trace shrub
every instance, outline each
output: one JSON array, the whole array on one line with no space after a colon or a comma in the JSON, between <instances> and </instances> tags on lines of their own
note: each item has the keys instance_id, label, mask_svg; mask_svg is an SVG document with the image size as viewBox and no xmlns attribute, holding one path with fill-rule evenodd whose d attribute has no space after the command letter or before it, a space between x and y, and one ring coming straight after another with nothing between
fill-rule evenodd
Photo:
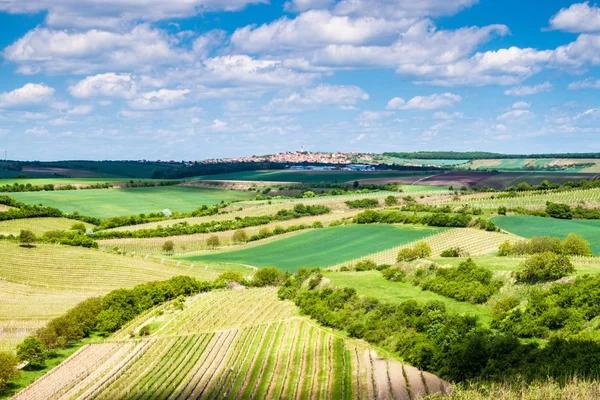
<instances>
[{"instance_id":1,"label":"shrub","mask_svg":"<svg viewBox=\"0 0 600 400\"><path fill-rule=\"evenodd\" d=\"M397 257L397 261L400 262L409 262L418 259L418 257L415 252L413 248L406 247L401 249L400 250Z\"/></svg>"},{"instance_id":2,"label":"shrub","mask_svg":"<svg viewBox=\"0 0 600 400\"><path fill-rule=\"evenodd\" d=\"M550 202L546 202L546 212L549 216L553 218L564 219L572 219L573 213L569 205L565 204L559 204Z\"/></svg>"},{"instance_id":3,"label":"shrub","mask_svg":"<svg viewBox=\"0 0 600 400\"><path fill-rule=\"evenodd\" d=\"M370 260L366 259L368 260L362 260L360 261L356 264L354 269L357 271L364 271L373 270L377 269L377 265L374 261Z\"/></svg>"},{"instance_id":4,"label":"shrub","mask_svg":"<svg viewBox=\"0 0 600 400\"><path fill-rule=\"evenodd\" d=\"M530 283L542 281L555 280L571 274L575 271L575 268L566 255L545 252L544 253L534 254L527 259L520 265L518 270L513 273L518 282L526 282Z\"/></svg>"},{"instance_id":5,"label":"shrub","mask_svg":"<svg viewBox=\"0 0 600 400\"><path fill-rule=\"evenodd\" d=\"M18 362L17 358L12 354L8 352L0 352L0 392L6 388L7 382L14 379L18 377L19 371L17 368Z\"/></svg>"},{"instance_id":6,"label":"shrub","mask_svg":"<svg viewBox=\"0 0 600 400\"><path fill-rule=\"evenodd\" d=\"M401 249L398 254L397 259L398 262L408 262L416 260L420 258L425 258L430 257L432 253L432 248L425 242L421 241L416 243L413 247L406 247Z\"/></svg>"},{"instance_id":7,"label":"shrub","mask_svg":"<svg viewBox=\"0 0 600 400\"><path fill-rule=\"evenodd\" d=\"M220 240L218 236L216 235L211 235L206 241L207 246L213 248L218 247L220 244Z\"/></svg>"},{"instance_id":8,"label":"shrub","mask_svg":"<svg viewBox=\"0 0 600 400\"><path fill-rule=\"evenodd\" d=\"M464 251L459 247L454 247L445 250L441 252L440 256L443 257L453 258L460 257L464 254Z\"/></svg>"},{"instance_id":9,"label":"shrub","mask_svg":"<svg viewBox=\"0 0 600 400\"><path fill-rule=\"evenodd\" d=\"M567 255L589 256L593 255L590 245L584 238L574 233L570 233L562 242L563 253Z\"/></svg>"},{"instance_id":10,"label":"shrub","mask_svg":"<svg viewBox=\"0 0 600 400\"><path fill-rule=\"evenodd\" d=\"M425 242L423 241L418 241L413 248L418 258L426 258L431 256L432 254L432 250L430 246Z\"/></svg>"},{"instance_id":11,"label":"shrub","mask_svg":"<svg viewBox=\"0 0 600 400\"><path fill-rule=\"evenodd\" d=\"M500 206L497 211L498 214L501 215L506 215L507 213L507 207L503 206Z\"/></svg>"},{"instance_id":12,"label":"shrub","mask_svg":"<svg viewBox=\"0 0 600 400\"><path fill-rule=\"evenodd\" d=\"M217 281L223 281L229 283L233 282L242 283L245 281L243 276L241 273L237 272L236 272L229 271L221 273L217 279Z\"/></svg>"},{"instance_id":13,"label":"shrub","mask_svg":"<svg viewBox=\"0 0 600 400\"><path fill-rule=\"evenodd\" d=\"M70 229L76 231L83 233L86 232L86 228L84 224L80 222L78 223L74 223L71 227Z\"/></svg>"},{"instance_id":14,"label":"shrub","mask_svg":"<svg viewBox=\"0 0 600 400\"><path fill-rule=\"evenodd\" d=\"M501 244L498 249L498 256L502 257L506 257L512 254L513 249L513 245L510 241L506 241L502 243Z\"/></svg>"},{"instance_id":15,"label":"shrub","mask_svg":"<svg viewBox=\"0 0 600 400\"><path fill-rule=\"evenodd\" d=\"M349 201L346 201L346 204L351 208L365 209L366 208L375 208L379 207L379 201L376 199L372 198L368 198L366 199L361 199Z\"/></svg>"},{"instance_id":16,"label":"shrub","mask_svg":"<svg viewBox=\"0 0 600 400\"><path fill-rule=\"evenodd\" d=\"M401 282L403 281L406 275L406 273L399 267L393 267L382 270L382 276L386 279L390 281Z\"/></svg>"},{"instance_id":17,"label":"shrub","mask_svg":"<svg viewBox=\"0 0 600 400\"><path fill-rule=\"evenodd\" d=\"M392 265L390 264L381 264L377 266L377 270L380 271L382 271L392 267Z\"/></svg>"},{"instance_id":18,"label":"shrub","mask_svg":"<svg viewBox=\"0 0 600 400\"><path fill-rule=\"evenodd\" d=\"M172 240L168 240L163 243L162 248L163 253L168 254L172 254L174 251L174 243Z\"/></svg>"},{"instance_id":19,"label":"shrub","mask_svg":"<svg viewBox=\"0 0 600 400\"><path fill-rule=\"evenodd\" d=\"M253 274L251 285L256 287L271 286L278 286L281 282L283 278L283 275L281 271L275 267L266 267L260 268Z\"/></svg>"},{"instance_id":20,"label":"shrub","mask_svg":"<svg viewBox=\"0 0 600 400\"><path fill-rule=\"evenodd\" d=\"M312 228L322 228L324 227L322 222L320 221L314 221L312 225Z\"/></svg>"},{"instance_id":21,"label":"shrub","mask_svg":"<svg viewBox=\"0 0 600 400\"><path fill-rule=\"evenodd\" d=\"M28 230L21 230L19 235L18 238L19 244L23 247L32 247L36 240L36 236L35 235L32 231Z\"/></svg>"},{"instance_id":22,"label":"shrub","mask_svg":"<svg viewBox=\"0 0 600 400\"><path fill-rule=\"evenodd\" d=\"M589 243L580 236L571 232L562 242L559 238L546 236L538 237L534 237L529 240L523 240L515 243L505 242L500 245L498 252L499 256L519 255L529 255L549 252L559 254L585 256L591 256L592 252Z\"/></svg>"},{"instance_id":23,"label":"shrub","mask_svg":"<svg viewBox=\"0 0 600 400\"><path fill-rule=\"evenodd\" d=\"M47 351L44 345L39 338L33 336L29 336L21 343L17 347L17 359L22 362L27 362L30 366L34 368L43 367L45 363L47 356Z\"/></svg>"},{"instance_id":24,"label":"shrub","mask_svg":"<svg viewBox=\"0 0 600 400\"><path fill-rule=\"evenodd\" d=\"M236 243L242 243L246 242L248 238L247 235L246 231L242 229L239 229L235 231L232 237L233 242Z\"/></svg>"},{"instance_id":25,"label":"shrub","mask_svg":"<svg viewBox=\"0 0 600 400\"><path fill-rule=\"evenodd\" d=\"M389 207L394 206L398 204L398 201L396 197L391 195L385 198L385 205Z\"/></svg>"}]
</instances>

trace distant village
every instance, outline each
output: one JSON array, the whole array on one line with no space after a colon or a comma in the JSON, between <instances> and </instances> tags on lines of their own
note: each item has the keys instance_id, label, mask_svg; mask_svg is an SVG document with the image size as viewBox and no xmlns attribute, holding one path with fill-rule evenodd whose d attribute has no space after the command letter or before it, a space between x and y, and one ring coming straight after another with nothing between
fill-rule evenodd
<instances>
[{"instance_id":1,"label":"distant village","mask_svg":"<svg viewBox=\"0 0 600 400\"><path fill-rule=\"evenodd\" d=\"M369 154L354 152L347 153L339 152L330 153L326 152L312 152L302 150L298 151L280 153L272 155L239 157L232 158L204 160L203 163L226 163L249 162L269 162L297 164L301 163L316 164L345 164L358 163L369 164L374 163L373 156Z\"/></svg>"}]
</instances>

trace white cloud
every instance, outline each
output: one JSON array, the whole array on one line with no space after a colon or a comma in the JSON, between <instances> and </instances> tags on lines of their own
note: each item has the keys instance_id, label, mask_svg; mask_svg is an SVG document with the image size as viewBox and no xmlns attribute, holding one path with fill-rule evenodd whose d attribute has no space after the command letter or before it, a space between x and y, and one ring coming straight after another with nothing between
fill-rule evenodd
<instances>
[{"instance_id":1,"label":"white cloud","mask_svg":"<svg viewBox=\"0 0 600 400\"><path fill-rule=\"evenodd\" d=\"M220 45L222 44L226 36L226 32L221 30L213 30L200 36L194 40L192 47L194 52L198 57L202 58L206 58L210 53L212 51Z\"/></svg>"},{"instance_id":2,"label":"white cloud","mask_svg":"<svg viewBox=\"0 0 600 400\"><path fill-rule=\"evenodd\" d=\"M50 101L55 93L55 89L44 84L27 83L22 87L9 92L0 93L0 108L7 108L18 107L43 104Z\"/></svg>"},{"instance_id":3,"label":"white cloud","mask_svg":"<svg viewBox=\"0 0 600 400\"><path fill-rule=\"evenodd\" d=\"M217 119L216 118L213 122L212 127L217 130L219 130L223 129L228 125L227 122Z\"/></svg>"},{"instance_id":4,"label":"white cloud","mask_svg":"<svg viewBox=\"0 0 600 400\"><path fill-rule=\"evenodd\" d=\"M91 105L78 105L70 109L67 113L70 115L85 115L89 114L93 111L94 107Z\"/></svg>"},{"instance_id":5,"label":"white cloud","mask_svg":"<svg viewBox=\"0 0 600 400\"><path fill-rule=\"evenodd\" d=\"M352 106L361 100L369 100L369 95L357 86L331 85L322 84L315 87L306 89L301 93L295 92L288 96L283 98L274 98L266 107L267 110L276 110L286 112L298 112L317 107L336 105L341 106Z\"/></svg>"},{"instance_id":6,"label":"white cloud","mask_svg":"<svg viewBox=\"0 0 600 400\"><path fill-rule=\"evenodd\" d=\"M432 110L442 108L452 107L456 103L461 101L462 97L458 95L450 93L444 93L442 94L435 94L428 96L416 96L406 102L401 98L397 97L390 100L385 109L392 110Z\"/></svg>"},{"instance_id":7,"label":"white cloud","mask_svg":"<svg viewBox=\"0 0 600 400\"><path fill-rule=\"evenodd\" d=\"M549 81L544 83L533 86L526 86L524 85L511 88L505 91L504 94L508 96L527 96L545 92L548 92L552 90L552 85Z\"/></svg>"},{"instance_id":8,"label":"white cloud","mask_svg":"<svg viewBox=\"0 0 600 400\"><path fill-rule=\"evenodd\" d=\"M356 119L360 121L375 121L389 116L393 114L390 112L363 111Z\"/></svg>"},{"instance_id":9,"label":"white cloud","mask_svg":"<svg viewBox=\"0 0 600 400\"><path fill-rule=\"evenodd\" d=\"M37 28L30 31L5 49L3 53L5 59L16 63L28 71L45 71L51 73L62 73L69 72L79 74L89 73L98 70L114 69L112 70L135 69L144 70L156 65L175 64L192 60L192 56L183 50L176 48L177 39L160 30L152 28L146 24L141 24L124 33L120 33L94 29L82 32L44 28Z\"/></svg>"},{"instance_id":10,"label":"white cloud","mask_svg":"<svg viewBox=\"0 0 600 400\"><path fill-rule=\"evenodd\" d=\"M1 0L0 5L0 10L12 13L33 13L43 11L49 11L45 21L52 26L61 26L89 28L94 27L107 27L116 28L123 25L123 21L148 20L154 21L163 19L189 17L208 11L238 11L251 4L269 3L267 0L145 0L104 0L100 1L94 0L38 0L34 1L12 0Z\"/></svg>"},{"instance_id":11,"label":"white cloud","mask_svg":"<svg viewBox=\"0 0 600 400\"><path fill-rule=\"evenodd\" d=\"M524 101L518 101L520 102L515 102L512 106L513 109L526 109L530 108L531 104Z\"/></svg>"},{"instance_id":12,"label":"white cloud","mask_svg":"<svg viewBox=\"0 0 600 400\"><path fill-rule=\"evenodd\" d=\"M368 15L388 18L432 16L451 15L463 9L476 4L479 0L422 0L418 1L410 0L342 0L335 5L334 12L347 15Z\"/></svg>"},{"instance_id":13,"label":"white cloud","mask_svg":"<svg viewBox=\"0 0 600 400\"><path fill-rule=\"evenodd\" d=\"M42 127L34 127L25 130L25 134L29 135L42 136L46 135L48 132L48 130Z\"/></svg>"},{"instance_id":14,"label":"white cloud","mask_svg":"<svg viewBox=\"0 0 600 400\"><path fill-rule=\"evenodd\" d=\"M36 112L26 112L22 115L25 119L34 120L48 119L48 114L44 113Z\"/></svg>"},{"instance_id":15,"label":"white cloud","mask_svg":"<svg viewBox=\"0 0 600 400\"><path fill-rule=\"evenodd\" d=\"M497 117L498 121L515 122L519 122L533 117L533 113L528 110L519 109L508 111L508 112L504 113Z\"/></svg>"},{"instance_id":16,"label":"white cloud","mask_svg":"<svg viewBox=\"0 0 600 400\"><path fill-rule=\"evenodd\" d=\"M132 98L136 92L136 85L130 74L125 74L105 73L92 76L89 76L73 85L68 88L72 96L79 98L102 97L115 97Z\"/></svg>"},{"instance_id":17,"label":"white cloud","mask_svg":"<svg viewBox=\"0 0 600 400\"><path fill-rule=\"evenodd\" d=\"M171 108L180 104L185 101L185 96L191 91L188 89L179 89L173 90L165 89L161 89L157 91L142 93L128 103L131 108L141 110L159 110Z\"/></svg>"},{"instance_id":18,"label":"white cloud","mask_svg":"<svg viewBox=\"0 0 600 400\"><path fill-rule=\"evenodd\" d=\"M463 114L459 112L455 112L450 114L446 112L435 112L433 116L434 119L441 120L450 120L463 118Z\"/></svg>"},{"instance_id":19,"label":"white cloud","mask_svg":"<svg viewBox=\"0 0 600 400\"><path fill-rule=\"evenodd\" d=\"M590 65L600 65L600 35L588 34L580 34L575 41L563 46L558 47L553 51L552 63L554 66L574 69L577 71Z\"/></svg>"},{"instance_id":20,"label":"white cloud","mask_svg":"<svg viewBox=\"0 0 600 400\"><path fill-rule=\"evenodd\" d=\"M580 81L573 82L568 85L568 89L572 90L583 89L591 88L592 89L600 89L600 80L598 80L591 78L589 78L584 80Z\"/></svg>"},{"instance_id":21,"label":"white cloud","mask_svg":"<svg viewBox=\"0 0 600 400\"><path fill-rule=\"evenodd\" d=\"M589 2L573 4L568 8L563 8L554 16L550 19L550 27L553 29L576 33L595 33L600 32L600 8L596 5L590 6Z\"/></svg>"}]
</instances>

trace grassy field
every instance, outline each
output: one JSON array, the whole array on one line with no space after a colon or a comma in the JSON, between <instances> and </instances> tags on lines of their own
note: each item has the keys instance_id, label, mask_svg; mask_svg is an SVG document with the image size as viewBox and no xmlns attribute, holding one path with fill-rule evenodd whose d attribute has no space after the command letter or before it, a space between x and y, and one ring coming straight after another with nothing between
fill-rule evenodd
<instances>
[{"instance_id":1,"label":"grassy field","mask_svg":"<svg viewBox=\"0 0 600 400\"><path fill-rule=\"evenodd\" d=\"M146 182L152 182L158 180L150 179L110 178L61 178L58 177L54 178L14 178L0 179L0 186L17 184L21 184L25 185L30 184L34 186L47 185L45 184L62 185L72 184L70 185L83 184L110 183L130 182L132 180L135 182L141 181Z\"/></svg>"},{"instance_id":2,"label":"grassy field","mask_svg":"<svg viewBox=\"0 0 600 400\"><path fill-rule=\"evenodd\" d=\"M499 216L492 219L501 228L509 232L528 238L535 236L553 236L561 238L565 237L570 233L575 233L585 238L590 244L594 254L600 253L600 220L564 220L548 218L525 216Z\"/></svg>"},{"instance_id":3,"label":"grassy field","mask_svg":"<svg viewBox=\"0 0 600 400\"><path fill-rule=\"evenodd\" d=\"M446 306L448 311L463 314L470 314L478 316L486 325L492 320L488 308L485 306L471 304L466 302L462 302L427 291L421 289L408 283L398 282L394 282L386 280L379 271L366 271L364 272L329 272L324 275L334 285L338 287L348 287L356 289L360 295L376 298L382 301L397 304L412 299L424 302L435 300L443 302Z\"/></svg>"},{"instance_id":4,"label":"grassy field","mask_svg":"<svg viewBox=\"0 0 600 400\"><path fill-rule=\"evenodd\" d=\"M142 213L159 212L166 208L172 211L189 212L203 205L211 205L224 201L251 199L254 194L245 192L204 188L173 186L160 187L112 189L83 190L10 193L11 197L19 201L31 204L41 204L54 207L69 213L77 211L81 214L102 218L135 215Z\"/></svg>"},{"instance_id":5,"label":"grassy field","mask_svg":"<svg viewBox=\"0 0 600 400\"><path fill-rule=\"evenodd\" d=\"M448 390L449 384L430 374L423 374L418 369L391 359L382 358L362 341L351 340L334 332L321 328L306 318L294 316L296 312L293 303L277 300L275 288L215 292L196 296L183 311L168 311L157 318L170 317L169 312L176 313L172 325L178 335L154 335L149 338L130 338L117 335L105 342L84 346L58 367L16 395L13 399L34 399L61 398L69 399L92 398L113 400L117 399L252 398L276 399L287 398L344 399L413 398ZM245 324L254 313L261 317L255 323Z\"/></svg>"},{"instance_id":6,"label":"grassy field","mask_svg":"<svg viewBox=\"0 0 600 400\"><path fill-rule=\"evenodd\" d=\"M0 235L18 235L21 230L31 230L34 234L39 235L52 230L69 230L73 224L81 222L65 218L29 218L27 219L21 219L4 221L0 221ZM84 223L87 229L93 225Z\"/></svg>"},{"instance_id":7,"label":"grassy field","mask_svg":"<svg viewBox=\"0 0 600 400\"><path fill-rule=\"evenodd\" d=\"M440 231L439 229L410 227L373 224L375 225L352 225L314 230L298 234L290 237L247 249L199 256L181 257L181 259L192 261L215 261L236 263L260 267L269 266L276 266L284 270L293 271L300 267L327 267L410 242L432 235Z\"/></svg>"},{"instance_id":8,"label":"grassy field","mask_svg":"<svg viewBox=\"0 0 600 400\"><path fill-rule=\"evenodd\" d=\"M253 181L280 182L309 182L313 183L320 182L345 182L364 179L383 178L397 178L419 176L411 173L390 171L374 172L336 171L307 171L285 170L266 170L262 171L249 171L215 175L209 175L197 177L196 179L209 180L230 180Z\"/></svg>"}]
</instances>

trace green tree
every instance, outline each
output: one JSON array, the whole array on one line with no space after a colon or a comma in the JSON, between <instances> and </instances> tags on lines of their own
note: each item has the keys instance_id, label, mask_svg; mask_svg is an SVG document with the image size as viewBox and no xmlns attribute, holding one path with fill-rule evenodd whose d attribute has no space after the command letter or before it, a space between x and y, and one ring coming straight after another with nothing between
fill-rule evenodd
<instances>
[{"instance_id":1,"label":"green tree","mask_svg":"<svg viewBox=\"0 0 600 400\"><path fill-rule=\"evenodd\" d=\"M39 338L34 336L30 336L25 338L23 342L17 346L17 359L22 362L28 362L30 367L43 367L47 356L47 352L45 347Z\"/></svg>"},{"instance_id":2,"label":"green tree","mask_svg":"<svg viewBox=\"0 0 600 400\"><path fill-rule=\"evenodd\" d=\"M75 223L71 226L71 230L77 231L81 233L85 233L86 231L86 226L81 222L77 223Z\"/></svg>"},{"instance_id":3,"label":"green tree","mask_svg":"<svg viewBox=\"0 0 600 400\"><path fill-rule=\"evenodd\" d=\"M235 231L232 237L233 242L236 243L242 243L246 242L248 238L247 235L246 231L242 229L239 229Z\"/></svg>"},{"instance_id":4,"label":"green tree","mask_svg":"<svg viewBox=\"0 0 600 400\"><path fill-rule=\"evenodd\" d=\"M503 257L507 257L512 254L513 249L513 245L510 241L506 241L502 243L501 244L498 249L498 256Z\"/></svg>"},{"instance_id":5,"label":"green tree","mask_svg":"<svg viewBox=\"0 0 600 400\"><path fill-rule=\"evenodd\" d=\"M17 368L18 362L17 358L12 354L8 352L0 352L0 392L6 388L7 382L14 379L18 377L19 373Z\"/></svg>"},{"instance_id":6,"label":"green tree","mask_svg":"<svg viewBox=\"0 0 600 400\"><path fill-rule=\"evenodd\" d=\"M281 271L275 267L265 267L257 270L254 274L252 278L252 285L257 287L270 286L276 286L280 284L283 278L283 275Z\"/></svg>"},{"instance_id":7,"label":"green tree","mask_svg":"<svg viewBox=\"0 0 600 400\"><path fill-rule=\"evenodd\" d=\"M305 191L302 196L304 198L311 198L316 196L314 192L312 191Z\"/></svg>"},{"instance_id":8,"label":"green tree","mask_svg":"<svg viewBox=\"0 0 600 400\"><path fill-rule=\"evenodd\" d=\"M413 248L405 247L407 248L402 248L399 252L397 258L397 262L409 262L418 259L418 257L416 253Z\"/></svg>"},{"instance_id":9,"label":"green tree","mask_svg":"<svg viewBox=\"0 0 600 400\"><path fill-rule=\"evenodd\" d=\"M574 233L570 233L562 242L563 253L567 255L590 256L594 255L593 254L590 245L584 238Z\"/></svg>"},{"instance_id":10,"label":"green tree","mask_svg":"<svg viewBox=\"0 0 600 400\"><path fill-rule=\"evenodd\" d=\"M322 222L320 221L314 221L312 225L312 228L322 228L324 227Z\"/></svg>"},{"instance_id":11,"label":"green tree","mask_svg":"<svg viewBox=\"0 0 600 400\"><path fill-rule=\"evenodd\" d=\"M377 264L373 261L368 259L366 260L362 260L358 262L355 266L355 270L358 271L366 271L373 270L377 269Z\"/></svg>"},{"instance_id":12,"label":"green tree","mask_svg":"<svg viewBox=\"0 0 600 400\"><path fill-rule=\"evenodd\" d=\"M220 244L220 240L218 236L216 235L211 235L206 241L207 246L213 248L218 247Z\"/></svg>"},{"instance_id":13,"label":"green tree","mask_svg":"<svg viewBox=\"0 0 600 400\"><path fill-rule=\"evenodd\" d=\"M573 214L572 210L570 206L566 204L562 204L547 202L546 205L546 212L550 217L560 219L573 219Z\"/></svg>"},{"instance_id":14,"label":"green tree","mask_svg":"<svg viewBox=\"0 0 600 400\"><path fill-rule=\"evenodd\" d=\"M33 243L35 243L36 237L34 233L32 231L28 230L21 230L21 231L18 237L19 244L23 247L33 247Z\"/></svg>"},{"instance_id":15,"label":"green tree","mask_svg":"<svg viewBox=\"0 0 600 400\"><path fill-rule=\"evenodd\" d=\"M228 283L233 282L241 283L244 282L244 278L242 274L238 272L229 271L221 273L217 279L217 281L223 281Z\"/></svg>"},{"instance_id":16,"label":"green tree","mask_svg":"<svg viewBox=\"0 0 600 400\"><path fill-rule=\"evenodd\" d=\"M162 248L163 253L168 254L172 254L174 251L174 243L172 240L168 240L163 243Z\"/></svg>"},{"instance_id":17,"label":"green tree","mask_svg":"<svg viewBox=\"0 0 600 400\"><path fill-rule=\"evenodd\" d=\"M553 280L559 279L575 272L575 268L566 255L549 252L534 254L525 260L514 273L515 278L520 282L526 282L530 283Z\"/></svg>"},{"instance_id":18,"label":"green tree","mask_svg":"<svg viewBox=\"0 0 600 400\"><path fill-rule=\"evenodd\" d=\"M426 258L431 256L432 254L432 250L430 246L425 242L423 241L419 241L421 242L416 243L414 247L415 255L419 258Z\"/></svg>"}]
</instances>

